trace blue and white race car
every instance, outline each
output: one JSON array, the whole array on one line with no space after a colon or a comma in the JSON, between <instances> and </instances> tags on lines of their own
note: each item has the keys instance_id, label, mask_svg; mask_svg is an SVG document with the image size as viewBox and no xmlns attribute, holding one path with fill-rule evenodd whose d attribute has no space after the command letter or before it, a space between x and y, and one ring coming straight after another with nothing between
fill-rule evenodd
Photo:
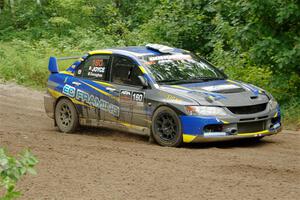
<instances>
[{"instance_id":1,"label":"blue and white race car","mask_svg":"<svg viewBox=\"0 0 300 200\"><path fill-rule=\"evenodd\" d=\"M68 133L75 131L79 125L86 126L106 127L151 136L159 145L176 147L184 143L207 141L229 140L244 138L260 138L278 133L281 129L281 122L279 105L270 93L252 85L228 79L226 75L204 59L197 57L188 51L156 44L150 44L143 46L116 48L92 51L85 55L64 71L58 71L57 58L51 57L49 63L50 74L47 85L47 92L44 98L46 114L53 119L60 131Z\"/></svg>"}]
</instances>

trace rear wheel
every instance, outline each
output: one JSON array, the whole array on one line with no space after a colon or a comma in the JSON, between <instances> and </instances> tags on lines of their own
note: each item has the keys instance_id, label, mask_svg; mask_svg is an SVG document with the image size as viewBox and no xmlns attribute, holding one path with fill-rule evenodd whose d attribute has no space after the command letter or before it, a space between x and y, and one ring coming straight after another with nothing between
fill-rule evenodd
<instances>
[{"instance_id":1,"label":"rear wheel","mask_svg":"<svg viewBox=\"0 0 300 200\"><path fill-rule=\"evenodd\" d=\"M180 120L176 112L168 107L163 106L163 107L158 108L156 112L154 113L152 123L152 130L153 136L156 142L161 145L163 146L176 147L180 146L182 143L182 130Z\"/></svg>"},{"instance_id":2,"label":"rear wheel","mask_svg":"<svg viewBox=\"0 0 300 200\"><path fill-rule=\"evenodd\" d=\"M55 110L55 117L56 123L58 127L61 132L69 133L73 132L77 129L79 124L78 119L78 115L76 109L74 105L69 99L64 98L60 100L59 101L56 105Z\"/></svg>"}]
</instances>

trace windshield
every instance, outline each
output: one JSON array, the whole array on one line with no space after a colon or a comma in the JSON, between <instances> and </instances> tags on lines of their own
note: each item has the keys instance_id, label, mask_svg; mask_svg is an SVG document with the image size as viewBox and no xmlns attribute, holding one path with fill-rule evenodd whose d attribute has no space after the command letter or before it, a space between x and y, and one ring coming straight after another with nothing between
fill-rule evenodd
<instances>
[{"instance_id":1,"label":"windshield","mask_svg":"<svg viewBox=\"0 0 300 200\"><path fill-rule=\"evenodd\" d=\"M213 66L203 59L201 59L189 54L170 54L172 55L149 56L145 58L146 63L156 81L161 84L173 84L195 82L201 82L205 81L226 79L227 78L225 74Z\"/></svg>"}]
</instances>

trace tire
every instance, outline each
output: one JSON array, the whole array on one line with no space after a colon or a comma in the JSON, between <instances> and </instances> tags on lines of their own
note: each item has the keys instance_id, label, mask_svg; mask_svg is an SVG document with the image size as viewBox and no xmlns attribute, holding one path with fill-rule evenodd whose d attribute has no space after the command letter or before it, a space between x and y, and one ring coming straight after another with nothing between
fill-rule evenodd
<instances>
[{"instance_id":1,"label":"tire","mask_svg":"<svg viewBox=\"0 0 300 200\"><path fill-rule=\"evenodd\" d=\"M78 127L79 123L77 110L76 109L74 105L69 99L63 98L64 99L60 99L56 105L55 110L55 117L56 123L60 131L66 133L71 133L75 131Z\"/></svg>"},{"instance_id":2,"label":"tire","mask_svg":"<svg viewBox=\"0 0 300 200\"><path fill-rule=\"evenodd\" d=\"M152 132L154 140L161 146L176 147L180 146L183 142L182 135L182 129L180 120L176 112L170 108L165 106L161 106L163 107L158 108L155 112L152 119Z\"/></svg>"}]
</instances>

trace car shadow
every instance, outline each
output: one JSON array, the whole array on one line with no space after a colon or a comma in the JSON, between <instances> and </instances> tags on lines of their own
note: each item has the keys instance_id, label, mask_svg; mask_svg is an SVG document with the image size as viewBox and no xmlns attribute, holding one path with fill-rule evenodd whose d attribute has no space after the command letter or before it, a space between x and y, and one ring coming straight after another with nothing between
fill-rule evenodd
<instances>
[{"instance_id":1,"label":"car shadow","mask_svg":"<svg viewBox=\"0 0 300 200\"><path fill-rule=\"evenodd\" d=\"M197 148L197 149L216 148L225 149L236 148L240 148L259 147L266 146L271 144L275 143L275 142L266 138L263 138L259 140L255 140L255 138L251 138L253 139L241 139L229 141L208 142L204 143L188 143L183 145L183 147L193 149Z\"/></svg>"},{"instance_id":2,"label":"car shadow","mask_svg":"<svg viewBox=\"0 0 300 200\"><path fill-rule=\"evenodd\" d=\"M88 127L82 127L77 131L74 134L83 135L94 137L110 138L113 140L127 141L131 141L148 142L149 138L148 136L147 136L136 134L131 133L123 131L108 129L110 128L106 128Z\"/></svg>"},{"instance_id":3,"label":"car shadow","mask_svg":"<svg viewBox=\"0 0 300 200\"><path fill-rule=\"evenodd\" d=\"M82 135L91 137L104 138L111 139L115 141L119 141L136 142L142 143L150 145L155 145L159 146L155 141L149 142L149 137L147 136L132 133L114 130L108 128L86 127L82 127L73 134ZM230 141L207 142L193 143L184 143L180 148L194 149L198 149L219 148L224 149L237 148L260 147L275 143L277 143L266 138L262 138L261 140L247 139L242 139Z\"/></svg>"}]
</instances>

